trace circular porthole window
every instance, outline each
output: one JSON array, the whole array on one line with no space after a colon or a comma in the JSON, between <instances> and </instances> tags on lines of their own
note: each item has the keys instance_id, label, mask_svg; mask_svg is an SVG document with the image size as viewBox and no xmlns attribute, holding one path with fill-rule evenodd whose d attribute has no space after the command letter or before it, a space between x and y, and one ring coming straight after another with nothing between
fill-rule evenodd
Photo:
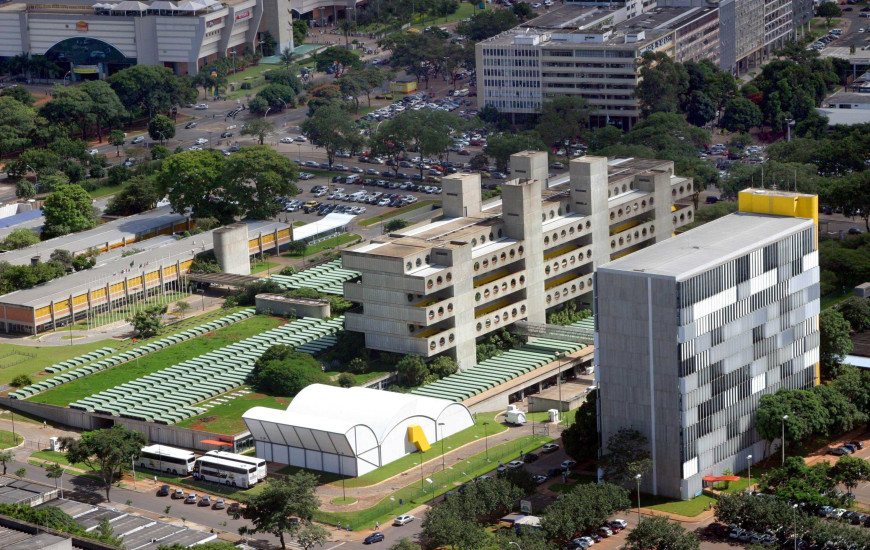
<instances>
[{"instance_id":1,"label":"circular porthole window","mask_svg":"<svg viewBox=\"0 0 870 550\"><path fill-rule=\"evenodd\" d=\"M433 340L430 344L430 350L435 350L436 348L436 344Z\"/></svg>"},{"instance_id":2,"label":"circular porthole window","mask_svg":"<svg viewBox=\"0 0 870 550\"><path fill-rule=\"evenodd\" d=\"M433 282L432 280L428 280L427 283L427 288L430 289L433 287Z\"/></svg>"},{"instance_id":3,"label":"circular porthole window","mask_svg":"<svg viewBox=\"0 0 870 550\"><path fill-rule=\"evenodd\" d=\"M447 282L451 282L452 278L452 273L448 272L446 275L446 280Z\"/></svg>"},{"instance_id":4,"label":"circular porthole window","mask_svg":"<svg viewBox=\"0 0 870 550\"><path fill-rule=\"evenodd\" d=\"M478 322L476 325L476 328L478 332L482 330L482 324Z\"/></svg>"},{"instance_id":5,"label":"circular porthole window","mask_svg":"<svg viewBox=\"0 0 870 550\"><path fill-rule=\"evenodd\" d=\"M526 310L526 306L524 305L522 305L520 309L521 313L521 314L525 314Z\"/></svg>"},{"instance_id":6,"label":"circular porthole window","mask_svg":"<svg viewBox=\"0 0 870 550\"><path fill-rule=\"evenodd\" d=\"M453 343L455 339L455 337L453 333L450 333L448 337L450 343Z\"/></svg>"}]
</instances>

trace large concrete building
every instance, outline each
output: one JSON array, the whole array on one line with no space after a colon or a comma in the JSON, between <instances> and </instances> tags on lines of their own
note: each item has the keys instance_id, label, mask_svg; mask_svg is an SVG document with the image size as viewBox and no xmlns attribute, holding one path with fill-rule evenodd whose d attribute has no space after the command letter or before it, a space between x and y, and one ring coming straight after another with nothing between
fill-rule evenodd
<instances>
[{"instance_id":1,"label":"large concrete building","mask_svg":"<svg viewBox=\"0 0 870 550\"><path fill-rule=\"evenodd\" d=\"M342 252L343 267L361 272L361 282L345 284L345 297L362 304L362 312L347 312L346 329L365 333L367 348L432 357L445 352L457 358L461 369L474 365L476 339L520 320L545 322L547 311L574 299L591 305L592 273L595 267L670 237L675 229L694 220L688 200L695 191L693 180L676 175L671 161L585 157L570 161L570 176L547 184L547 152L524 152L511 156L512 175L521 178L503 183L501 199L482 204L479 174L457 174L442 179L443 217L395 232Z\"/></svg>"},{"instance_id":2,"label":"large concrete building","mask_svg":"<svg viewBox=\"0 0 870 550\"><path fill-rule=\"evenodd\" d=\"M768 447L753 427L755 414L761 396L783 389L808 388L819 381L819 273L816 235L818 202L815 196L749 189L740 194L740 212L721 218L596 269L595 280L596 341L596 377L600 390L599 415L602 443L621 428L636 428L651 441L652 470L643 477L643 489L651 494L687 499L701 492L703 476L746 469L750 454L754 462L762 459Z\"/></svg>"},{"instance_id":3,"label":"large concrete building","mask_svg":"<svg viewBox=\"0 0 870 550\"><path fill-rule=\"evenodd\" d=\"M683 61L696 61L705 58L718 59L719 41L718 9L712 7L656 8L648 14L626 20L626 8L613 9L590 6L566 6L477 44L476 52L478 107L492 106L520 121L538 115L545 100L558 96L575 95L585 98L593 110L593 124L612 124L627 129L638 121L641 109L633 92L641 80L639 61L646 52L660 52Z\"/></svg>"}]
</instances>

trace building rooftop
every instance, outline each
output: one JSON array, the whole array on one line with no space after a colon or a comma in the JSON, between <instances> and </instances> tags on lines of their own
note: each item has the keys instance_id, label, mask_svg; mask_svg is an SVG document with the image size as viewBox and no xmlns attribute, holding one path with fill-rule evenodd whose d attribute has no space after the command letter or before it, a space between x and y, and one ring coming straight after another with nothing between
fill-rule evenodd
<instances>
[{"instance_id":1,"label":"building rooftop","mask_svg":"<svg viewBox=\"0 0 870 550\"><path fill-rule=\"evenodd\" d=\"M848 126L860 124L870 123L870 109L855 109L833 108L816 108L818 114L827 118L829 126L844 125Z\"/></svg>"},{"instance_id":2,"label":"building rooftop","mask_svg":"<svg viewBox=\"0 0 870 550\"><path fill-rule=\"evenodd\" d=\"M622 13L621 19L625 18L624 9L613 9L594 6L565 5L560 7L553 9L520 25L519 28L540 29L552 29L583 28L593 24L599 20Z\"/></svg>"},{"instance_id":3,"label":"building rooftop","mask_svg":"<svg viewBox=\"0 0 870 550\"><path fill-rule=\"evenodd\" d=\"M91 288L122 281L127 277L137 277L152 263L156 265L162 261L166 265L191 259L197 254L213 249L213 230L206 232L182 239L168 238L161 238L159 245L130 256L123 256L123 250L119 249L97 257L98 264L93 268L69 274L65 276L28 289L20 290L0 296L0 303L29 307L36 307L44 305L53 300L58 301L64 300L73 294L80 294ZM260 233L268 233L290 227L286 224L275 221L247 221L249 238L254 238ZM146 248L137 243L126 249Z\"/></svg>"},{"instance_id":4,"label":"building rooftop","mask_svg":"<svg viewBox=\"0 0 870 550\"><path fill-rule=\"evenodd\" d=\"M680 27L691 21L715 11L718 8L708 7L658 7L650 11L624 21L615 26L619 29L675 29Z\"/></svg>"},{"instance_id":5,"label":"building rooftop","mask_svg":"<svg viewBox=\"0 0 870 550\"><path fill-rule=\"evenodd\" d=\"M812 219L798 218L738 212L718 219L599 267L597 272L635 272L679 280L683 280L780 239L798 230L815 227Z\"/></svg>"},{"instance_id":6,"label":"building rooftop","mask_svg":"<svg viewBox=\"0 0 870 550\"><path fill-rule=\"evenodd\" d=\"M870 104L870 94L866 93L848 92L836 92L822 100L822 107L825 107L829 105L845 103L854 104Z\"/></svg>"}]
</instances>

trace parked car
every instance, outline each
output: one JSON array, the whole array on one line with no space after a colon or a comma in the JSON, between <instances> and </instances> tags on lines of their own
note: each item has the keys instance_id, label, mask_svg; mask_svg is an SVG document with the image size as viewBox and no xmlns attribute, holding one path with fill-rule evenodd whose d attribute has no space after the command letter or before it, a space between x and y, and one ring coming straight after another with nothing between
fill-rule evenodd
<instances>
[{"instance_id":1,"label":"parked car","mask_svg":"<svg viewBox=\"0 0 870 550\"><path fill-rule=\"evenodd\" d=\"M211 506L212 503L209 495L204 495L199 502L198 505L203 507L207 507Z\"/></svg>"},{"instance_id":2,"label":"parked car","mask_svg":"<svg viewBox=\"0 0 870 550\"><path fill-rule=\"evenodd\" d=\"M398 526L402 526L413 521L415 519L413 515L405 514L397 516L394 521L393 525Z\"/></svg>"},{"instance_id":3,"label":"parked car","mask_svg":"<svg viewBox=\"0 0 870 550\"><path fill-rule=\"evenodd\" d=\"M517 470L523 467L524 466L524 462L519 460L513 460L515 461L511 461L507 464L507 468L511 470Z\"/></svg>"},{"instance_id":4,"label":"parked car","mask_svg":"<svg viewBox=\"0 0 870 550\"><path fill-rule=\"evenodd\" d=\"M131 144L136 144L141 143L145 141L145 137L142 135L140 135L131 140Z\"/></svg>"},{"instance_id":5,"label":"parked car","mask_svg":"<svg viewBox=\"0 0 870 550\"><path fill-rule=\"evenodd\" d=\"M185 496L185 492L181 489L175 489L175 490L172 494L172 499L183 499Z\"/></svg>"},{"instance_id":6,"label":"parked car","mask_svg":"<svg viewBox=\"0 0 870 550\"><path fill-rule=\"evenodd\" d=\"M185 504L193 504L197 503L198 500L198 496L194 493L190 493L185 500Z\"/></svg>"},{"instance_id":7,"label":"parked car","mask_svg":"<svg viewBox=\"0 0 870 550\"><path fill-rule=\"evenodd\" d=\"M222 132L220 135L221 138L228 138L233 137L234 134L232 132L224 131L226 132Z\"/></svg>"},{"instance_id":8,"label":"parked car","mask_svg":"<svg viewBox=\"0 0 870 550\"><path fill-rule=\"evenodd\" d=\"M371 544L384 541L384 537L383 533L379 532L375 532L370 535L364 539L364 544Z\"/></svg>"},{"instance_id":9,"label":"parked car","mask_svg":"<svg viewBox=\"0 0 870 550\"><path fill-rule=\"evenodd\" d=\"M577 463L573 460L569 459L564 461L561 464L561 468L564 470L573 468Z\"/></svg>"},{"instance_id":10,"label":"parked car","mask_svg":"<svg viewBox=\"0 0 870 550\"><path fill-rule=\"evenodd\" d=\"M531 452L527 453L523 456L523 461L526 463L531 463L536 461L539 457L539 455L535 453Z\"/></svg>"},{"instance_id":11,"label":"parked car","mask_svg":"<svg viewBox=\"0 0 870 550\"><path fill-rule=\"evenodd\" d=\"M542 484L548 480L548 477L545 475L536 475L532 478L535 482L535 483L539 485Z\"/></svg>"},{"instance_id":12,"label":"parked car","mask_svg":"<svg viewBox=\"0 0 870 550\"><path fill-rule=\"evenodd\" d=\"M162 485L158 491L157 492L157 496L163 497L165 496L169 496L171 491L171 489L169 485Z\"/></svg>"},{"instance_id":13,"label":"parked car","mask_svg":"<svg viewBox=\"0 0 870 550\"><path fill-rule=\"evenodd\" d=\"M208 143L208 139L204 138L197 138L194 143L197 145L203 145L207 143Z\"/></svg>"},{"instance_id":14,"label":"parked car","mask_svg":"<svg viewBox=\"0 0 870 550\"><path fill-rule=\"evenodd\" d=\"M221 510L225 509L225 503L224 499L216 499L216 500L213 506L213 509L217 510Z\"/></svg>"},{"instance_id":15,"label":"parked car","mask_svg":"<svg viewBox=\"0 0 870 550\"><path fill-rule=\"evenodd\" d=\"M611 520L608 524L611 528L612 529L615 527L619 527L620 529L624 529L627 527L627 523L625 520L621 519L613 519L615 520Z\"/></svg>"},{"instance_id":16,"label":"parked car","mask_svg":"<svg viewBox=\"0 0 870 550\"><path fill-rule=\"evenodd\" d=\"M209 106L208 105L203 103L198 105L193 109L198 110L205 110L209 108Z\"/></svg>"},{"instance_id":17,"label":"parked car","mask_svg":"<svg viewBox=\"0 0 870 550\"><path fill-rule=\"evenodd\" d=\"M239 503L234 502L230 504L227 508L227 513L230 514L235 514L240 512L241 511L241 507Z\"/></svg>"},{"instance_id":18,"label":"parked car","mask_svg":"<svg viewBox=\"0 0 870 550\"><path fill-rule=\"evenodd\" d=\"M556 451L560 448L558 444L552 443L547 443L549 444L545 444L542 448L542 452L547 453L551 453Z\"/></svg>"},{"instance_id":19,"label":"parked car","mask_svg":"<svg viewBox=\"0 0 870 550\"><path fill-rule=\"evenodd\" d=\"M284 137L280 139L279 142L285 144L289 144L294 142L294 139L291 137Z\"/></svg>"},{"instance_id":20,"label":"parked car","mask_svg":"<svg viewBox=\"0 0 870 550\"><path fill-rule=\"evenodd\" d=\"M195 128L197 126L196 122L192 121L186 124L184 128L187 129Z\"/></svg>"}]
</instances>

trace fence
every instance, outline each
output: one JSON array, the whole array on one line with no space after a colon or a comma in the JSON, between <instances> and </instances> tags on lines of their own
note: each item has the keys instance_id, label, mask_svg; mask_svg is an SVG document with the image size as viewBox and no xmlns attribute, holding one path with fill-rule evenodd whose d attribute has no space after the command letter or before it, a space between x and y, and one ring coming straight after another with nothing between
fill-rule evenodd
<instances>
[{"instance_id":1,"label":"fence","mask_svg":"<svg viewBox=\"0 0 870 550\"><path fill-rule=\"evenodd\" d=\"M336 513L320 511L315 512L314 519L323 523L335 525L341 522L342 527L349 527L353 530L370 528L375 521L388 522L394 516L432 500L443 494L456 489L464 483L471 482L477 476L490 472L502 464L520 458L520 451L529 452L550 441L550 437L540 436L526 436L512 441L491 447L487 452L476 455L442 469L442 464L423 464L421 468L408 470L405 475L406 482L413 482L382 500L374 506L362 510ZM349 499L354 497L352 489L346 491Z\"/></svg>"}]
</instances>

